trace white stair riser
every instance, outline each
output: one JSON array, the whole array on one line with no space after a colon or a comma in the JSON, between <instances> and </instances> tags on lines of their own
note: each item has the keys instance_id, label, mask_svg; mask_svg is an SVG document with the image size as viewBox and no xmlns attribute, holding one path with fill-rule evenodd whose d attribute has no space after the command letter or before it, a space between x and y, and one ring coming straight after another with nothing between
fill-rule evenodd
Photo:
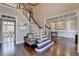
<instances>
[{"instance_id":1,"label":"white stair riser","mask_svg":"<svg viewBox=\"0 0 79 59\"><path fill-rule=\"evenodd\" d=\"M54 43L55 42L51 42L51 43L44 47L40 49L35 48L35 51L38 52L42 52L46 50L51 47Z\"/></svg>"},{"instance_id":2,"label":"white stair riser","mask_svg":"<svg viewBox=\"0 0 79 59\"><path fill-rule=\"evenodd\" d=\"M47 41L40 43L42 44L37 44L38 48L39 47L51 41L52 40L47 40Z\"/></svg>"}]
</instances>

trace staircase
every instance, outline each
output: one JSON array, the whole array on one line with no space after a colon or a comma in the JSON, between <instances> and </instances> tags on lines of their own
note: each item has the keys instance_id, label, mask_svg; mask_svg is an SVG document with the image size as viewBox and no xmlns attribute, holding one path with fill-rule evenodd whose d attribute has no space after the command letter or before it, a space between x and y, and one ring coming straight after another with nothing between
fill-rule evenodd
<instances>
[{"instance_id":1,"label":"staircase","mask_svg":"<svg viewBox=\"0 0 79 59\"><path fill-rule=\"evenodd\" d=\"M45 33L45 32L42 27L40 27L38 23L34 20L33 15L30 14L30 13L29 11L30 16L29 15L29 20L32 20L30 21L29 22L29 33L27 34L32 33L34 37L30 39L31 38L26 39L27 42L29 39L30 43L35 42L32 44L38 45L35 47L35 51L38 52L43 52L49 49L50 47L51 49L51 46L55 43L51 41L50 35L46 34ZM22 14L25 16L27 15ZM31 35L30 35L31 37L33 36ZM22 11L22 13L23 13L23 12ZM24 11L24 13L25 13L25 12ZM49 30L50 30L50 29L49 28Z\"/></svg>"},{"instance_id":2,"label":"staircase","mask_svg":"<svg viewBox=\"0 0 79 59\"><path fill-rule=\"evenodd\" d=\"M44 33L46 32L41 28L41 32L40 29L39 30L38 26L35 26L37 25L32 23L31 26L32 26L31 29L32 27L32 32L37 39L36 45L38 46L36 48L35 46L35 51L38 52L44 52L50 48L51 47L53 47L51 46L55 43L51 41L50 35ZM40 34L41 34L41 35L40 36Z\"/></svg>"},{"instance_id":3,"label":"staircase","mask_svg":"<svg viewBox=\"0 0 79 59\"><path fill-rule=\"evenodd\" d=\"M37 47L35 49L36 52L44 52L50 48L54 43L55 42L52 42L50 38L46 35L43 35L42 40L42 42L38 43L37 42Z\"/></svg>"}]
</instances>

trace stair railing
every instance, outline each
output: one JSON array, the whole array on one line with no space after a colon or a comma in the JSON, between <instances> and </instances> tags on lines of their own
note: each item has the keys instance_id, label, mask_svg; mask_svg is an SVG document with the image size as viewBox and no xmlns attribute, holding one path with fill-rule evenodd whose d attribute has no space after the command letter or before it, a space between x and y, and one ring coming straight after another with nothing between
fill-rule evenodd
<instances>
[{"instance_id":1,"label":"stair railing","mask_svg":"<svg viewBox=\"0 0 79 59\"><path fill-rule=\"evenodd\" d=\"M51 28L46 25L45 26L45 34L49 35L49 36L51 40ZM47 31L48 28L49 31ZM46 30L46 28L47 28L47 29Z\"/></svg>"},{"instance_id":2,"label":"stair railing","mask_svg":"<svg viewBox=\"0 0 79 59\"><path fill-rule=\"evenodd\" d=\"M19 9L21 8L22 10L28 11L28 14L29 16L28 16L28 19L31 24L31 21L33 21L38 26L39 29L39 38L40 38L40 42L42 42L42 32L43 30L42 30L42 27L36 22L36 20L34 19L34 17L33 17L33 12L28 10L26 7L23 3L21 5L19 5ZM23 6L24 8L20 7ZM24 16L26 16L24 15ZM30 25L30 24L29 24ZM30 27L30 26L29 27Z\"/></svg>"}]
</instances>

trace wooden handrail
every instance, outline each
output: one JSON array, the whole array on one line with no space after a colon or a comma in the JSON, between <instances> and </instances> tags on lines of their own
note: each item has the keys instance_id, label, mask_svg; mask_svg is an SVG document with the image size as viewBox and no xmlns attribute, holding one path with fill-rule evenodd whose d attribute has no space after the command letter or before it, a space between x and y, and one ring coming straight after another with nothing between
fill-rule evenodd
<instances>
[{"instance_id":1,"label":"wooden handrail","mask_svg":"<svg viewBox=\"0 0 79 59\"><path fill-rule=\"evenodd\" d=\"M46 28L51 29L51 28L46 25L45 26Z\"/></svg>"},{"instance_id":2,"label":"wooden handrail","mask_svg":"<svg viewBox=\"0 0 79 59\"><path fill-rule=\"evenodd\" d=\"M34 20L32 13L33 15L33 12L28 10L29 14L30 14L30 18L32 18L32 20L36 23L39 28L43 28L35 21L35 18ZM27 9L24 4L22 4L26 10L27 10ZM29 20L30 20L30 19L29 18Z\"/></svg>"},{"instance_id":3,"label":"wooden handrail","mask_svg":"<svg viewBox=\"0 0 79 59\"><path fill-rule=\"evenodd\" d=\"M33 19L35 18L31 17L35 23L36 23L39 28L43 28Z\"/></svg>"},{"instance_id":4,"label":"wooden handrail","mask_svg":"<svg viewBox=\"0 0 79 59\"><path fill-rule=\"evenodd\" d=\"M24 4L22 2L22 6L23 5L25 9L23 10L29 11L27 12L32 13L32 11L30 11L26 8Z\"/></svg>"}]
</instances>

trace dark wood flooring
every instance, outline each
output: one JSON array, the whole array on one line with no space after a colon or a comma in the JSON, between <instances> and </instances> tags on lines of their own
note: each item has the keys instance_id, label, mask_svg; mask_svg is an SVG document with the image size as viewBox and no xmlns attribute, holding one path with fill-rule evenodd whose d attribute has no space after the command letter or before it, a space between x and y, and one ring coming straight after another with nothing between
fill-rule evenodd
<instances>
[{"instance_id":1,"label":"dark wood flooring","mask_svg":"<svg viewBox=\"0 0 79 59\"><path fill-rule=\"evenodd\" d=\"M0 49L0 56L78 56L79 54L77 54L76 49L75 43L74 39L72 39L62 38L61 40L61 38L56 41L58 42L53 45L52 46L51 48L44 53L36 53L34 49L35 48L31 48L23 44L13 45L9 44L11 45L1 46Z\"/></svg>"}]
</instances>

